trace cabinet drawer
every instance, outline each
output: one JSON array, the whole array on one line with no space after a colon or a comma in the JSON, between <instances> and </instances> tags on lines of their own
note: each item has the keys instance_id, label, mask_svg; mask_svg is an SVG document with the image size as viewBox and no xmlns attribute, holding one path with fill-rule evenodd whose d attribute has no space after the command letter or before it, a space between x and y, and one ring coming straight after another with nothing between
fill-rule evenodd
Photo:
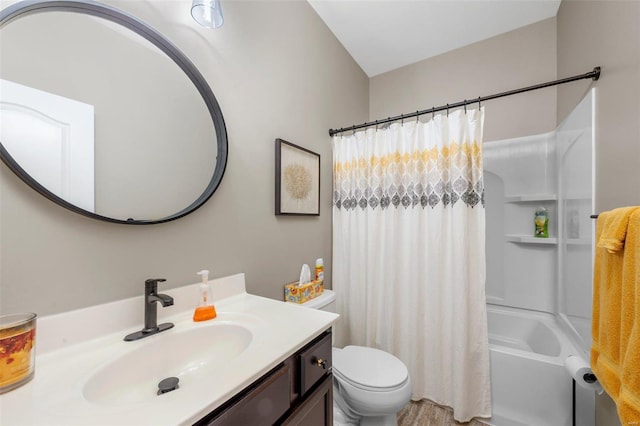
<instances>
[{"instance_id":1,"label":"cabinet drawer","mask_svg":"<svg viewBox=\"0 0 640 426\"><path fill-rule=\"evenodd\" d=\"M240 398L220 413L209 419L205 419L195 424L199 426L209 425L214 426L228 425L233 426L260 426L273 425L290 407L290 380L291 368L286 364L279 367L268 375L247 392L242 394Z\"/></svg>"},{"instance_id":2,"label":"cabinet drawer","mask_svg":"<svg viewBox=\"0 0 640 426\"><path fill-rule=\"evenodd\" d=\"M300 353L300 388L301 396L303 396L321 379L331 371L332 359L332 344L331 333L327 333L324 337L311 346Z\"/></svg>"}]
</instances>

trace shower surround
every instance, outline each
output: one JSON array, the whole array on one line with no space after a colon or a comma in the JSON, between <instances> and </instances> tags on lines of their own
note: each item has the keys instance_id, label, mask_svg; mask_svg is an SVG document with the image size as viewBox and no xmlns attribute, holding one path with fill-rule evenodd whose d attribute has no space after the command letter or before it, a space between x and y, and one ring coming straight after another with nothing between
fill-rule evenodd
<instances>
[{"instance_id":1,"label":"shower surround","mask_svg":"<svg viewBox=\"0 0 640 426\"><path fill-rule=\"evenodd\" d=\"M485 184L487 273L486 288L491 359L492 401L493 416L489 423L496 426L535 424L541 426L570 426L573 421L572 379L563 366L567 356L573 354L589 360L591 308L593 221L589 218L593 211L593 145L594 88L555 131L544 134L485 143L483 147ZM588 426L594 424L594 392L576 387L576 424ZM539 207L545 207L549 214L549 238L534 238L534 212Z\"/></svg>"}]
</instances>

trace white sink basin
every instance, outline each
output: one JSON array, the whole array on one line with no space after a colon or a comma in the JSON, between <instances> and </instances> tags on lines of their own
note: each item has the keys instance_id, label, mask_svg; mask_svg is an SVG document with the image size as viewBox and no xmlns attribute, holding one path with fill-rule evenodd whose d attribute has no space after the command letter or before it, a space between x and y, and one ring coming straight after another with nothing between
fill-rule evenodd
<instances>
[{"instance_id":1,"label":"white sink basin","mask_svg":"<svg viewBox=\"0 0 640 426\"><path fill-rule=\"evenodd\" d=\"M166 395L157 395L159 381L169 377L178 377L180 387L171 392L178 392L215 371L225 369L225 363L241 354L249 345L253 338L253 333L244 326L227 323L213 323L211 324L199 324L183 331L176 328L133 342L126 342L126 345L138 346L97 371L89 379L82 390L85 399L94 403L109 405L125 403L135 403L156 400Z\"/></svg>"}]
</instances>

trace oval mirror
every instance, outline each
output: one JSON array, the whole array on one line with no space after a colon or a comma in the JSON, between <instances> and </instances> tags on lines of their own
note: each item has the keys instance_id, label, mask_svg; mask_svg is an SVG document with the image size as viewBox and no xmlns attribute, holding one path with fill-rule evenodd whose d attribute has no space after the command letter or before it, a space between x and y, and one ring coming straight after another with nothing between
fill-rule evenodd
<instances>
[{"instance_id":1,"label":"oval mirror","mask_svg":"<svg viewBox=\"0 0 640 426\"><path fill-rule=\"evenodd\" d=\"M82 1L22 1L0 11L0 152L3 162L27 184L54 202L83 215L111 222L133 224L162 223L182 217L194 211L211 197L221 182L227 162L227 134L221 110L206 80L186 56L158 32L131 15L106 5Z\"/></svg>"}]
</instances>

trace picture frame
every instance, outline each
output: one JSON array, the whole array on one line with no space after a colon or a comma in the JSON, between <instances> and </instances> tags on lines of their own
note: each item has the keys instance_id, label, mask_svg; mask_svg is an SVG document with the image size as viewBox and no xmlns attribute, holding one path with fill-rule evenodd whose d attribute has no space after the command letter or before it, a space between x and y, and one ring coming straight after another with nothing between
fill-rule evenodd
<instances>
[{"instance_id":1,"label":"picture frame","mask_svg":"<svg viewBox=\"0 0 640 426\"><path fill-rule=\"evenodd\" d=\"M320 216L320 155L307 149L278 138L275 142L275 215L287 215Z\"/></svg>"}]
</instances>

